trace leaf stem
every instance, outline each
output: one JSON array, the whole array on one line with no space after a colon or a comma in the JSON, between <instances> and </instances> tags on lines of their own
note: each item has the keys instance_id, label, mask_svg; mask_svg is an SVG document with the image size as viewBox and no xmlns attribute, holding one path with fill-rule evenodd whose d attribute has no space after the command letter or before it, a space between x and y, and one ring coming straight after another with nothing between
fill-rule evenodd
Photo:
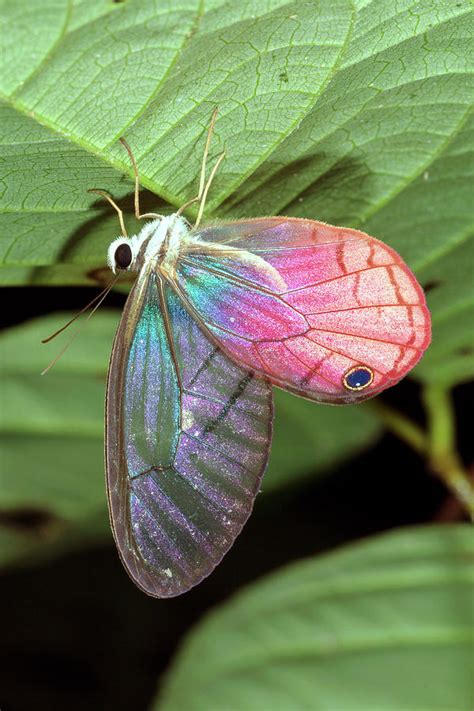
<instances>
[{"instance_id":1,"label":"leaf stem","mask_svg":"<svg viewBox=\"0 0 474 711\"><path fill-rule=\"evenodd\" d=\"M447 389L436 384L424 387L423 398L428 421L428 453L431 468L445 483L453 492L466 509L473 521L474 519L474 484L464 467L457 452L456 441L455 416L451 394Z\"/></svg>"},{"instance_id":2,"label":"leaf stem","mask_svg":"<svg viewBox=\"0 0 474 711\"><path fill-rule=\"evenodd\" d=\"M386 427L414 449L419 455L425 457L427 452L427 438L425 432L416 424L396 410L379 401L371 401L370 406Z\"/></svg>"},{"instance_id":3,"label":"leaf stem","mask_svg":"<svg viewBox=\"0 0 474 711\"><path fill-rule=\"evenodd\" d=\"M463 466L456 449L455 415L450 392L441 386L437 385L428 385L423 389L423 398L427 419L427 432L404 415L383 403L375 401L369 404L384 425L427 461L431 469L453 493L467 511L471 519L474 520L474 483Z\"/></svg>"}]
</instances>

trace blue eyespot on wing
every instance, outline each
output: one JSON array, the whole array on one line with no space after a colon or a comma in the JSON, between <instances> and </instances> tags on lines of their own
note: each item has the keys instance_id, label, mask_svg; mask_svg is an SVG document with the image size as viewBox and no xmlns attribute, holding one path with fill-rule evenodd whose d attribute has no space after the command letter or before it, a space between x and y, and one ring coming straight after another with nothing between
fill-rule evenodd
<instances>
[{"instance_id":1,"label":"blue eyespot on wing","mask_svg":"<svg viewBox=\"0 0 474 711\"><path fill-rule=\"evenodd\" d=\"M343 384L346 389L354 391L360 391L366 389L373 381L374 377L374 373L368 366L355 366L346 372L343 378Z\"/></svg>"}]
</instances>

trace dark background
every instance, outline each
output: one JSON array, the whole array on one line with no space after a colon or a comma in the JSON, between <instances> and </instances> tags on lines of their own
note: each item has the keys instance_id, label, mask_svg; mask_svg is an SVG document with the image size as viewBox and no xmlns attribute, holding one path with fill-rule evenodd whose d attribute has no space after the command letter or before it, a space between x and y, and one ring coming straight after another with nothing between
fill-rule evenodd
<instances>
[{"instance_id":1,"label":"dark background","mask_svg":"<svg viewBox=\"0 0 474 711\"><path fill-rule=\"evenodd\" d=\"M0 711L113 710L147 710L165 670L183 637L204 612L222 601L245 584L286 563L397 526L422 523L463 520L463 512L444 487L427 469L423 461L395 437L387 433L371 450L315 481L258 497L253 514L234 547L214 573L197 588L178 598L160 601L149 598L134 587L122 567L112 543L68 555L37 567L4 571L0 578ZM98 292L93 289L41 288L3 289L2 328L57 310L78 310ZM457 386L454 395L458 425L459 451L467 464L473 460L471 408L474 385ZM422 424L423 415L416 383L407 379L380 397ZM33 513L3 524L34 528L38 525ZM110 294L107 305L121 307L125 298L119 294Z\"/></svg>"}]
</instances>

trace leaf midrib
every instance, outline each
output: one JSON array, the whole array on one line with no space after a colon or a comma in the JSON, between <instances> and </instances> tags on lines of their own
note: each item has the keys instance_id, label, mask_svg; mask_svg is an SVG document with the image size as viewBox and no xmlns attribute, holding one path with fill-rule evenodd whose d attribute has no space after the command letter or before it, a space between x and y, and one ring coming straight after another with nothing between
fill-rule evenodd
<instances>
[{"instance_id":1,"label":"leaf midrib","mask_svg":"<svg viewBox=\"0 0 474 711\"><path fill-rule=\"evenodd\" d=\"M446 625L442 628L434 629L430 626L417 627L412 635L406 629L395 636L393 629L388 630L385 638L381 635L358 635L349 640L339 638L332 644L326 640L313 641L313 645L295 643L289 651L287 640L282 641L282 648L278 649L273 646L271 650L252 650L252 639L238 654L228 659L224 658L224 664L213 669L211 677L205 673L208 669L199 666L199 690L202 694L210 685L214 685L220 679L244 676L248 679L252 677L257 669L292 664L296 662L314 660L316 665L323 659L327 662L332 659L364 653L376 653L384 651L429 648L445 646L466 646L470 648L472 644L472 632L468 626L460 624ZM176 675L174 679L180 681L180 675Z\"/></svg>"}]
</instances>

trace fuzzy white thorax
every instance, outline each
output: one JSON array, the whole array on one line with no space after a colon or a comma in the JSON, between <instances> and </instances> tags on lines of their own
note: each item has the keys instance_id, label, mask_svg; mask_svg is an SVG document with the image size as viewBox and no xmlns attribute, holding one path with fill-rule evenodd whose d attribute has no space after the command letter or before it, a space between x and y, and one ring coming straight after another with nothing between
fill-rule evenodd
<instances>
[{"instance_id":1,"label":"fuzzy white thorax","mask_svg":"<svg viewBox=\"0 0 474 711\"><path fill-rule=\"evenodd\" d=\"M174 265L179 255L179 250L182 237L189 233L189 226L185 218L175 213L160 220L157 228L152 232L152 236L146 248L144 259L145 264L157 257L167 236L169 235L167 250L163 262L163 268ZM138 234L141 236L145 228ZM155 221L152 225L159 221Z\"/></svg>"},{"instance_id":2,"label":"fuzzy white thorax","mask_svg":"<svg viewBox=\"0 0 474 711\"><path fill-rule=\"evenodd\" d=\"M158 256L168 234L169 234L168 246L163 262L164 267L173 265L178 258L181 240L191 230L185 218L176 214L162 217L145 224L138 234L128 238L123 236L116 238L109 246L107 254L107 264L115 274L116 269L115 256L116 249L122 244L129 244L132 254L132 260L128 270L133 271L137 270L137 259L144 243L148 241L145 252L143 256L144 264L147 264Z\"/></svg>"}]
</instances>

